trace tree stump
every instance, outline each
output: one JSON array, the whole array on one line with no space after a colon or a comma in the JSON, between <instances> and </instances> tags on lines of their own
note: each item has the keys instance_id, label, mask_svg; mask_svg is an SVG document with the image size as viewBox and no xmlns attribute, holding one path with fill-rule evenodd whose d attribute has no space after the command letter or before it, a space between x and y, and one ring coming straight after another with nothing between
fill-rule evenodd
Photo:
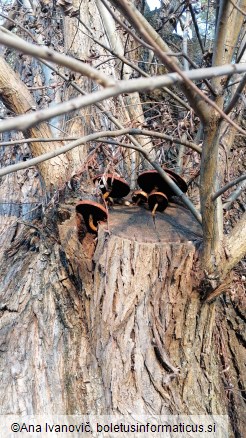
<instances>
[{"instance_id":1,"label":"tree stump","mask_svg":"<svg viewBox=\"0 0 246 438\"><path fill-rule=\"evenodd\" d=\"M119 413L126 414L130 412L160 414L175 413L204 414L213 412L219 414L224 412L214 392L215 387L220 385L217 375L212 382L205 376L217 367L211 342L214 319L214 306L202 305L197 289L198 281L197 263L199 256L198 249L202 240L201 228L186 209L171 203L164 213L156 213L154 220L149 209L133 206L126 207L118 206L112 208L109 213L109 222L100 224L94 255L94 238L90 235L81 243L79 253L83 296L89 342L95 370L100 374L102 388L99 412L104 413ZM73 262L74 255L70 251L70 258L73 265L78 265L78 251ZM72 219L64 223L70 228Z\"/></svg>"},{"instance_id":2,"label":"tree stump","mask_svg":"<svg viewBox=\"0 0 246 438\"><path fill-rule=\"evenodd\" d=\"M206 413L206 404L198 385L205 385L204 378L197 372L201 365L201 356L194 361L195 350L200 351L206 356L211 346L208 325L213 319L213 311L206 306L201 311L195 270L197 255L197 249L201 243L202 235L200 227L185 208L170 203L164 213L157 213L153 221L151 211L138 207L114 207L109 213L108 232L106 223L100 226L98 241L94 255L93 289L84 291L90 300L88 321L94 353L101 370L104 389L106 411L120 412L124 414L135 411L139 413L184 412L183 394L185 394L187 412ZM201 338L197 338L197 313L202 312ZM205 346L200 349L202 341ZM189 388L186 395L186 384ZM194 392L190 391L192 385Z\"/></svg>"}]
</instances>

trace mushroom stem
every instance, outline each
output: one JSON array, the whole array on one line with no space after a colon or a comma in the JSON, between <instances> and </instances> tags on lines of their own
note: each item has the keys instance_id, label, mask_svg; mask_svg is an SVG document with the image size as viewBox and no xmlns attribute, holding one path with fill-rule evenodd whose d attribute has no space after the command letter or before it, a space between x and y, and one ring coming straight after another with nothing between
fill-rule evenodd
<instances>
[{"instance_id":1,"label":"mushroom stem","mask_svg":"<svg viewBox=\"0 0 246 438\"><path fill-rule=\"evenodd\" d=\"M139 198L136 203L136 205L140 205L138 204L145 202L143 201L144 197L146 202L147 200L147 196L146 192L142 191L140 191L139 194Z\"/></svg>"},{"instance_id":2,"label":"mushroom stem","mask_svg":"<svg viewBox=\"0 0 246 438\"><path fill-rule=\"evenodd\" d=\"M97 227L94 225L93 218L92 214L89 215L89 220L88 222L90 227L92 231L97 232Z\"/></svg>"},{"instance_id":3,"label":"mushroom stem","mask_svg":"<svg viewBox=\"0 0 246 438\"><path fill-rule=\"evenodd\" d=\"M152 211L152 216L154 217L159 204L157 203L156 203Z\"/></svg>"},{"instance_id":4,"label":"mushroom stem","mask_svg":"<svg viewBox=\"0 0 246 438\"><path fill-rule=\"evenodd\" d=\"M110 194L111 193L107 191L107 192L103 194L103 199L106 201Z\"/></svg>"}]
</instances>

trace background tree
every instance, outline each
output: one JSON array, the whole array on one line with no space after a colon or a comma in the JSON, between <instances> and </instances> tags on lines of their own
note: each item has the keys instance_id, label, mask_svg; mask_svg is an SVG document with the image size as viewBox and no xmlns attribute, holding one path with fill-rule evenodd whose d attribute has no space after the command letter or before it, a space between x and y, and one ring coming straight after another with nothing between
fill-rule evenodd
<instances>
[{"instance_id":1,"label":"background tree","mask_svg":"<svg viewBox=\"0 0 246 438\"><path fill-rule=\"evenodd\" d=\"M245 262L243 258L246 252L244 119L245 53L245 2L227 0L214 3L165 2L159 11L151 12L145 2L91 0L87 2L59 0L56 4L45 1L2 3L0 91L2 100L1 145L1 252L1 323L0 330L2 414L17 413L37 414L54 413L137 413L229 414L231 436L243 436L245 404ZM116 172L124 176L135 189L138 172L145 167L155 167L169 184L173 184L163 168L163 164L186 177L189 187L187 198L174 186L176 197L163 214L157 213L154 221L148 209L123 205L110 207L108 225L100 225L96 240L91 234L78 234L75 206L81 198L99 200L100 196L91 180L97 173ZM238 183L222 193L218 190L236 178Z\"/></svg>"}]
</instances>

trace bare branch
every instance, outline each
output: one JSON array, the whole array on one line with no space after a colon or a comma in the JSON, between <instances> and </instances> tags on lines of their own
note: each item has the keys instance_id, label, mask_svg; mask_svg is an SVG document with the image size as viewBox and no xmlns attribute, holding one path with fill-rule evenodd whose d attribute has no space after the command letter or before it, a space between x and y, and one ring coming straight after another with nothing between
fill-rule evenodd
<instances>
[{"instance_id":1,"label":"bare branch","mask_svg":"<svg viewBox=\"0 0 246 438\"><path fill-rule=\"evenodd\" d=\"M202 150L202 148L198 145L196 143L181 139L171 136L161 133L153 131L147 130L140 130L139 128L139 135L145 135L164 139L172 142L175 143L186 146L187 147L192 149L200 154L201 154Z\"/></svg>"},{"instance_id":2,"label":"bare branch","mask_svg":"<svg viewBox=\"0 0 246 438\"><path fill-rule=\"evenodd\" d=\"M60 142L64 141L77 140L78 138L78 136L69 136L65 137L45 137L47 138L42 137L38 138L39 137L34 137L16 140L9 141L5 142L0 142L0 147L3 146L3 147L16 145L28 143L43 142Z\"/></svg>"},{"instance_id":3,"label":"bare branch","mask_svg":"<svg viewBox=\"0 0 246 438\"><path fill-rule=\"evenodd\" d=\"M244 55L246 48L246 33L245 33L240 45L239 49L238 50L236 61L236 63L240 62L242 58Z\"/></svg>"},{"instance_id":4,"label":"bare branch","mask_svg":"<svg viewBox=\"0 0 246 438\"><path fill-rule=\"evenodd\" d=\"M16 21L12 18L2 13L0 13L0 17L1 16L4 18L6 18L6 20L11 22L15 27L19 27L22 31L31 37L31 39L35 40L34 36L33 35L28 29L21 25ZM9 30L9 29L5 22L2 26L7 30Z\"/></svg>"},{"instance_id":5,"label":"bare branch","mask_svg":"<svg viewBox=\"0 0 246 438\"><path fill-rule=\"evenodd\" d=\"M246 188L246 181L243 182L243 183L239 185L235 191L231 193L229 197L227 198L223 204L223 210L228 211L233 202L237 200L241 194Z\"/></svg>"},{"instance_id":6,"label":"bare branch","mask_svg":"<svg viewBox=\"0 0 246 438\"><path fill-rule=\"evenodd\" d=\"M54 72L75 89L81 94L84 96L88 95L87 94L76 82L68 80L66 76L63 74L54 66L50 64L46 61L40 58L40 62L46 66ZM124 127L119 121L110 111L105 110L103 104L102 106L99 102L95 102L94 104L114 125L120 129L124 129ZM127 138L136 146L141 146L135 138L127 134ZM20 38L16 35L15 35L8 31L6 31L8 35L13 36L16 38ZM34 37L33 36L33 40L36 41ZM172 94L172 92L169 93Z\"/></svg>"},{"instance_id":7,"label":"bare branch","mask_svg":"<svg viewBox=\"0 0 246 438\"><path fill-rule=\"evenodd\" d=\"M151 45L156 56L162 61L169 71L178 73L184 80L185 86L182 86L182 90L188 99L190 104L202 121L205 119L206 107L204 95L189 79L185 82L185 73L182 71L178 59L170 59L167 53L171 51L168 46L154 29L137 9L134 5L126 0L119 2L114 0L110 0L110 3L119 10L128 21L132 24L139 34L143 37L144 41ZM102 0L105 5L106 5L106 1Z\"/></svg>"},{"instance_id":8,"label":"bare branch","mask_svg":"<svg viewBox=\"0 0 246 438\"><path fill-rule=\"evenodd\" d=\"M97 82L97 83L106 87L110 87L115 84L115 80L111 78L103 73L84 63L73 58L59 53L47 48L48 47L42 47L26 42L19 37L9 36L4 28L0 25L0 43L4 44L5 46L10 47L39 59L39 58L44 59L57 64L61 65L88 77Z\"/></svg>"},{"instance_id":9,"label":"bare branch","mask_svg":"<svg viewBox=\"0 0 246 438\"><path fill-rule=\"evenodd\" d=\"M242 175L233 181L230 182L223 187L219 190L212 196L212 200L214 201L225 192L230 188L233 186L246 179L246 174L244 174Z\"/></svg>"},{"instance_id":10,"label":"bare branch","mask_svg":"<svg viewBox=\"0 0 246 438\"><path fill-rule=\"evenodd\" d=\"M129 136L134 135L140 135L156 137L170 141L174 143L180 144L192 149L200 154L202 150L200 146L195 143L187 141L182 140L178 138L161 133L149 130L145 130L137 128L126 128L129 135ZM41 142L56 142L77 140L79 136L69 136L67 137L62 137L56 138L58 137L44 138L28 138L24 139L5 142L0 142L0 147L2 146L6 147L7 146L12 146L18 144Z\"/></svg>"},{"instance_id":11,"label":"bare branch","mask_svg":"<svg viewBox=\"0 0 246 438\"><path fill-rule=\"evenodd\" d=\"M63 114L97 103L114 96L117 96L123 93L131 93L137 91L151 90L165 86L169 86L175 83L184 81L183 80L178 73L171 73L162 76L147 78L141 78L122 81L118 81L116 85L84 96L80 96L63 103L59 104L54 107L41 110L26 114L0 123L0 132L13 129L18 129L23 131L28 128L50 118ZM246 71L246 64L242 64L226 65L219 67L203 68L186 72L186 76L193 80L204 78L209 78L224 75L229 75L237 73L241 73ZM242 129L239 131L246 135L246 132Z\"/></svg>"},{"instance_id":12,"label":"bare branch","mask_svg":"<svg viewBox=\"0 0 246 438\"><path fill-rule=\"evenodd\" d=\"M210 91L215 97L217 94L216 90L212 87L211 83L206 79L203 79L203 81L206 85ZM186 58L193 68L199 68L197 64L186 54L182 52L181 51L181 56L184 56Z\"/></svg>"},{"instance_id":13,"label":"bare branch","mask_svg":"<svg viewBox=\"0 0 246 438\"><path fill-rule=\"evenodd\" d=\"M231 100L227 106L224 110L225 114L229 114L231 111L235 106L239 99L244 88L246 84L246 75L244 75L237 88L234 95Z\"/></svg>"},{"instance_id":14,"label":"bare branch","mask_svg":"<svg viewBox=\"0 0 246 438\"><path fill-rule=\"evenodd\" d=\"M17 171L23 169L33 166L65 153L80 145L90 141L94 141L98 138L105 136L115 136L127 134L130 128L126 128L118 131L111 131L99 132L88 135L78 139L66 145L62 146L58 149L48 152L26 161L8 166L4 168L0 169L0 177Z\"/></svg>"},{"instance_id":15,"label":"bare branch","mask_svg":"<svg viewBox=\"0 0 246 438\"><path fill-rule=\"evenodd\" d=\"M244 16L246 16L246 11L244 11L236 4L235 4L233 0L229 0L234 7Z\"/></svg>"},{"instance_id":16,"label":"bare branch","mask_svg":"<svg viewBox=\"0 0 246 438\"><path fill-rule=\"evenodd\" d=\"M198 40L202 53L204 53L204 49L202 41L200 34L199 29L196 18L192 4L189 3L189 8L191 15L193 23Z\"/></svg>"}]
</instances>

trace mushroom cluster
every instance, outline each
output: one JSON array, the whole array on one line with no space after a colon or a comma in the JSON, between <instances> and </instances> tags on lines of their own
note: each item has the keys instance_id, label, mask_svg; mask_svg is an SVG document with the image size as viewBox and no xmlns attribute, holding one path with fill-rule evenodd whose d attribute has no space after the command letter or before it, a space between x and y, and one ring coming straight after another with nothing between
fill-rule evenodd
<instances>
[{"instance_id":1,"label":"mushroom cluster","mask_svg":"<svg viewBox=\"0 0 246 438\"><path fill-rule=\"evenodd\" d=\"M130 191L130 188L127 182L122 178L113 174L99 174L92 180L100 190L102 195L102 199L105 205L89 200L80 201L76 206L76 212L83 217L84 223L89 233L96 234L98 229L98 223L102 221L106 221L108 217L108 211L107 207L113 199L121 199L128 195ZM156 170L149 170L141 173L137 180L140 190L137 190L132 193L132 200L134 204L139 205L147 202L154 218L156 211L163 212L168 205L170 197L175 194L169 185L167 184ZM164 168L165 171L180 189L184 194L188 188L184 179L171 170Z\"/></svg>"},{"instance_id":2,"label":"mushroom cluster","mask_svg":"<svg viewBox=\"0 0 246 438\"><path fill-rule=\"evenodd\" d=\"M175 194L169 185L167 184L156 170L149 170L141 173L138 178L137 182L141 190L135 192L137 201L133 201L138 204L138 199L146 199L153 216L154 216L156 211L164 211L168 204L170 198ZM174 172L166 168L163 169L180 189L184 193L189 189L184 179Z\"/></svg>"},{"instance_id":3,"label":"mushroom cluster","mask_svg":"<svg viewBox=\"0 0 246 438\"><path fill-rule=\"evenodd\" d=\"M122 178L118 176L111 174L101 174L95 177L93 181L101 191L103 200L106 205L106 208L110 200L117 198L122 198L128 195L130 188L127 182ZM98 223L102 221L106 221L108 217L107 207L106 209L102 204L89 200L84 200L79 202L76 206L76 212L83 217L84 222L88 232L91 233L96 234L98 229Z\"/></svg>"}]
</instances>

